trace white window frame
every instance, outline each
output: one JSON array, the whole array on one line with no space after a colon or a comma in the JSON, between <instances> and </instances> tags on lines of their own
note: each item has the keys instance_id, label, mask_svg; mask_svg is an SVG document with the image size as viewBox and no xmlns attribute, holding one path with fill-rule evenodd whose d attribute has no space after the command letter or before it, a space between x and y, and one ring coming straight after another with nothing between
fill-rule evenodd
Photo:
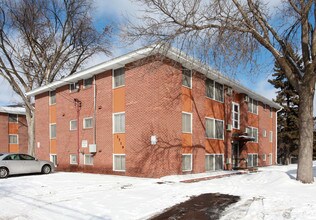
<instances>
[{"instance_id":1,"label":"white window frame","mask_svg":"<svg viewBox=\"0 0 316 220\"><path fill-rule=\"evenodd\" d=\"M193 167L193 159L192 154L182 154L181 157L181 166L182 172L187 172L192 171ZM183 165L183 161L182 156L190 156L190 160L191 158L190 163L190 169L184 170L182 169Z\"/></svg>"},{"instance_id":2,"label":"white window frame","mask_svg":"<svg viewBox=\"0 0 316 220\"><path fill-rule=\"evenodd\" d=\"M208 98L221 103L224 103L225 99L224 89L224 85L220 83L215 81L216 80L211 79L207 79L206 81L205 79L205 85L207 88L207 80L209 80L213 81L213 97L211 97L207 95L207 91L205 91L205 95L207 99ZM220 100L216 99L216 83L222 85L223 88L222 93L223 100Z\"/></svg>"},{"instance_id":3,"label":"white window frame","mask_svg":"<svg viewBox=\"0 0 316 220\"><path fill-rule=\"evenodd\" d=\"M126 116L125 112L116 112L118 113L113 113L112 116L113 132L113 134L125 133L126 131ZM117 115L121 115L124 114L124 123L125 121L124 126L124 131L116 131L115 122L115 116Z\"/></svg>"},{"instance_id":4,"label":"white window frame","mask_svg":"<svg viewBox=\"0 0 316 220\"><path fill-rule=\"evenodd\" d=\"M263 137L267 137L267 133L266 129L263 129Z\"/></svg>"},{"instance_id":5,"label":"white window frame","mask_svg":"<svg viewBox=\"0 0 316 220\"><path fill-rule=\"evenodd\" d=\"M92 78L94 77L89 77L91 78L83 79L83 89L91 88L93 84L94 79ZM91 84L88 84L87 86L86 81L88 80L91 79L92 80Z\"/></svg>"},{"instance_id":6,"label":"white window frame","mask_svg":"<svg viewBox=\"0 0 316 220\"><path fill-rule=\"evenodd\" d=\"M57 127L56 123L50 123L49 126L49 135L50 139L56 139L57 135ZM52 131L51 126L52 126L55 125L55 137L52 137Z\"/></svg>"},{"instance_id":7,"label":"white window frame","mask_svg":"<svg viewBox=\"0 0 316 220\"><path fill-rule=\"evenodd\" d=\"M273 141L273 131L270 131L269 134L269 142L272 143Z\"/></svg>"},{"instance_id":8,"label":"white window frame","mask_svg":"<svg viewBox=\"0 0 316 220\"><path fill-rule=\"evenodd\" d=\"M58 163L57 154L50 154L50 160L54 165L56 168ZM56 160L53 159L55 156Z\"/></svg>"},{"instance_id":9,"label":"white window frame","mask_svg":"<svg viewBox=\"0 0 316 220\"><path fill-rule=\"evenodd\" d=\"M190 69L188 69L182 66L182 86L183 86L187 88L192 89L192 77L193 79L192 74L192 70ZM183 72L186 71L187 69L190 73L190 83L189 81L190 85L191 86L184 85L183 83L183 79L184 75Z\"/></svg>"},{"instance_id":10,"label":"white window frame","mask_svg":"<svg viewBox=\"0 0 316 220\"><path fill-rule=\"evenodd\" d=\"M78 163L78 155L76 154L70 154L69 157L71 166L72 165L77 165ZM72 156L75 156L76 160L75 164L72 160Z\"/></svg>"},{"instance_id":11,"label":"white window frame","mask_svg":"<svg viewBox=\"0 0 316 220\"><path fill-rule=\"evenodd\" d=\"M249 111L249 106L248 108L248 112L252 113L253 114L259 115L257 114L259 114L258 110L258 106L259 104L258 100L256 100L252 98L249 97L249 99L248 106L250 103L251 107L251 110ZM256 113L254 110L254 101L257 102L256 109Z\"/></svg>"},{"instance_id":12,"label":"white window frame","mask_svg":"<svg viewBox=\"0 0 316 220\"><path fill-rule=\"evenodd\" d=\"M256 153L248 153L247 156L247 167L252 167L258 167L259 164L258 163L259 157L258 159L258 154ZM252 157L252 159L253 163L254 163L254 160L253 156L256 155L257 157L256 166L254 166L254 164L250 164L252 165L250 166L249 163L249 158L248 160L249 156L250 154Z\"/></svg>"},{"instance_id":13,"label":"white window frame","mask_svg":"<svg viewBox=\"0 0 316 220\"><path fill-rule=\"evenodd\" d=\"M240 107L239 103L233 102L232 103L232 127L235 129L240 129ZM237 111L238 115L238 117L236 120L234 117L236 112L234 110L235 108L233 107L237 106L238 108L238 113ZM237 119L238 125L237 127L233 126L236 124L234 122L236 121Z\"/></svg>"},{"instance_id":14,"label":"white window frame","mask_svg":"<svg viewBox=\"0 0 316 220\"><path fill-rule=\"evenodd\" d=\"M8 143L11 144L19 144L19 135L17 134L8 134ZM18 142L14 143L11 143L10 140L10 136L16 136L16 141Z\"/></svg>"},{"instance_id":15,"label":"white window frame","mask_svg":"<svg viewBox=\"0 0 316 220\"><path fill-rule=\"evenodd\" d=\"M207 117L205 117L205 123L206 125L206 120L212 120L214 121L213 126L213 137L209 137L208 138L207 133L205 129L205 135L207 139L211 139L224 140L225 136L225 131L224 126L225 128L224 120L218 119ZM219 121L223 122L223 138L219 138L215 137L216 133L216 123L214 122ZM206 127L205 128L206 130Z\"/></svg>"},{"instance_id":16,"label":"white window frame","mask_svg":"<svg viewBox=\"0 0 316 220\"><path fill-rule=\"evenodd\" d=\"M262 161L266 161L266 154L263 154L262 157Z\"/></svg>"},{"instance_id":17,"label":"white window frame","mask_svg":"<svg viewBox=\"0 0 316 220\"><path fill-rule=\"evenodd\" d=\"M19 122L19 118L18 114L8 114L8 122L11 123L15 123L15 124ZM16 116L16 121L10 121L10 119L11 117L9 116L14 116L12 115Z\"/></svg>"},{"instance_id":18,"label":"white window frame","mask_svg":"<svg viewBox=\"0 0 316 220\"><path fill-rule=\"evenodd\" d=\"M273 160L272 162L273 159L272 156L272 153L269 153L269 165L272 165L273 164Z\"/></svg>"},{"instance_id":19,"label":"white window frame","mask_svg":"<svg viewBox=\"0 0 316 220\"><path fill-rule=\"evenodd\" d=\"M125 83L125 78L126 74L125 67L124 66L119 68L113 69L112 70L112 88L114 89L122 87L124 87L126 82ZM124 70L124 84L117 86L115 86L115 73L114 75L115 71L116 70L120 69L123 68Z\"/></svg>"},{"instance_id":20,"label":"white window frame","mask_svg":"<svg viewBox=\"0 0 316 220\"><path fill-rule=\"evenodd\" d=\"M69 129L70 131L74 131L78 129L78 121L75 119L71 120L70 119L69 125ZM72 122L74 122L75 121L77 126L76 129L73 129L72 126Z\"/></svg>"},{"instance_id":21,"label":"white window frame","mask_svg":"<svg viewBox=\"0 0 316 220\"><path fill-rule=\"evenodd\" d=\"M92 165L90 166L94 165L94 161L93 154L84 154L84 165ZM92 163L87 164L86 160L86 156L87 156L90 155L92 159Z\"/></svg>"},{"instance_id":22,"label":"white window frame","mask_svg":"<svg viewBox=\"0 0 316 220\"><path fill-rule=\"evenodd\" d=\"M253 127L249 126L246 128L251 130L251 137L253 137L256 139L253 141L250 142L257 143L258 143L259 139L259 129L257 127ZM254 134L253 130L256 129L257 130L257 134L256 137L254 137L253 133Z\"/></svg>"},{"instance_id":23,"label":"white window frame","mask_svg":"<svg viewBox=\"0 0 316 220\"><path fill-rule=\"evenodd\" d=\"M79 86L80 86L78 82L72 82L74 83L70 83L69 86L69 92L72 93L78 92L79 88ZM74 89L71 89L72 84L74 87Z\"/></svg>"},{"instance_id":24,"label":"white window frame","mask_svg":"<svg viewBox=\"0 0 316 220\"><path fill-rule=\"evenodd\" d=\"M205 168L206 173L208 171L217 171L216 168L216 156L222 156L222 162L221 166L222 164L222 169L217 169L219 170L223 170L224 168L224 154L220 153L216 153L212 154L205 154L205 158L206 160L206 156L210 156L212 155L214 156L213 165L213 170L206 170Z\"/></svg>"},{"instance_id":25,"label":"white window frame","mask_svg":"<svg viewBox=\"0 0 316 220\"><path fill-rule=\"evenodd\" d=\"M126 170L126 154L113 154L113 171L121 172L125 172ZM125 158L125 169L116 169L115 166L115 157L118 156L124 156Z\"/></svg>"},{"instance_id":26,"label":"white window frame","mask_svg":"<svg viewBox=\"0 0 316 220\"><path fill-rule=\"evenodd\" d=\"M192 134L193 126L192 122L193 124L193 114L189 112L186 112L182 111L181 118L181 123L183 123L183 117L184 113L186 115L190 115L190 131L184 131L183 124L182 127L182 133L185 133Z\"/></svg>"},{"instance_id":27,"label":"white window frame","mask_svg":"<svg viewBox=\"0 0 316 220\"><path fill-rule=\"evenodd\" d=\"M86 117L84 118L83 119L83 129L89 129L93 128L93 122L94 124L93 117ZM92 120L91 127L86 127L86 122L85 124L86 120L90 119Z\"/></svg>"},{"instance_id":28,"label":"white window frame","mask_svg":"<svg viewBox=\"0 0 316 220\"><path fill-rule=\"evenodd\" d=\"M54 91L49 91L49 105L55 105L56 104L56 90L52 90ZM55 100L53 103L52 100L52 94L51 96L52 92L55 92Z\"/></svg>"}]
</instances>

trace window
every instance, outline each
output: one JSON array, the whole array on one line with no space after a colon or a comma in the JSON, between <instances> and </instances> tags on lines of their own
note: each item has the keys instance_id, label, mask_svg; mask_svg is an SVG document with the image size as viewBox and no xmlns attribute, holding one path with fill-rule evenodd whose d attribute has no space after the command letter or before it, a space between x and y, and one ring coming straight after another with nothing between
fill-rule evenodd
<instances>
[{"instance_id":1,"label":"window","mask_svg":"<svg viewBox=\"0 0 316 220\"><path fill-rule=\"evenodd\" d=\"M258 143L258 128L251 127L247 127L249 128L246 128L246 132L248 135L249 136L253 137L254 139L253 143L254 142Z\"/></svg>"},{"instance_id":2,"label":"window","mask_svg":"<svg viewBox=\"0 0 316 220\"><path fill-rule=\"evenodd\" d=\"M192 131L192 113L184 113L183 111L182 116L182 132L185 133L191 133Z\"/></svg>"},{"instance_id":3,"label":"window","mask_svg":"<svg viewBox=\"0 0 316 220\"><path fill-rule=\"evenodd\" d=\"M76 130L77 130L77 120L71 120L70 123L70 129L71 131Z\"/></svg>"},{"instance_id":4,"label":"window","mask_svg":"<svg viewBox=\"0 0 316 220\"><path fill-rule=\"evenodd\" d=\"M50 154L50 161L53 162L54 166L57 167L57 155L55 154Z\"/></svg>"},{"instance_id":5,"label":"window","mask_svg":"<svg viewBox=\"0 0 316 220\"><path fill-rule=\"evenodd\" d=\"M263 154L262 157L262 161L266 161L266 154Z\"/></svg>"},{"instance_id":6,"label":"window","mask_svg":"<svg viewBox=\"0 0 316 220\"><path fill-rule=\"evenodd\" d=\"M248 107L248 111L255 114L258 114L258 101L255 100L251 98L249 98Z\"/></svg>"},{"instance_id":7,"label":"window","mask_svg":"<svg viewBox=\"0 0 316 220\"><path fill-rule=\"evenodd\" d=\"M182 171L191 171L192 169L192 154L182 154Z\"/></svg>"},{"instance_id":8,"label":"window","mask_svg":"<svg viewBox=\"0 0 316 220\"><path fill-rule=\"evenodd\" d=\"M78 164L77 159L77 155L75 154L70 154L70 164Z\"/></svg>"},{"instance_id":9,"label":"window","mask_svg":"<svg viewBox=\"0 0 316 220\"><path fill-rule=\"evenodd\" d=\"M83 121L83 127L84 129L91 128L92 128L93 124L93 118L91 117L87 118L84 118Z\"/></svg>"},{"instance_id":10,"label":"window","mask_svg":"<svg viewBox=\"0 0 316 220\"><path fill-rule=\"evenodd\" d=\"M273 108L270 107L270 118L273 118Z\"/></svg>"},{"instance_id":11,"label":"window","mask_svg":"<svg viewBox=\"0 0 316 220\"><path fill-rule=\"evenodd\" d=\"M9 144L18 144L18 135L16 134L10 134L9 137Z\"/></svg>"},{"instance_id":12,"label":"window","mask_svg":"<svg viewBox=\"0 0 316 220\"><path fill-rule=\"evenodd\" d=\"M249 167L257 167L258 165L258 154L248 154L248 158L247 165Z\"/></svg>"},{"instance_id":13,"label":"window","mask_svg":"<svg viewBox=\"0 0 316 220\"><path fill-rule=\"evenodd\" d=\"M183 67L182 70L182 85L188 87L188 88L192 88L192 71Z\"/></svg>"},{"instance_id":14,"label":"window","mask_svg":"<svg viewBox=\"0 0 316 220\"><path fill-rule=\"evenodd\" d=\"M123 68L118 68L120 69L115 69L113 73L114 82L113 84L113 88L120 87L120 86L124 86L125 84L125 69Z\"/></svg>"},{"instance_id":15,"label":"window","mask_svg":"<svg viewBox=\"0 0 316 220\"><path fill-rule=\"evenodd\" d=\"M267 137L267 133L266 129L263 129L263 137Z\"/></svg>"},{"instance_id":16,"label":"window","mask_svg":"<svg viewBox=\"0 0 316 220\"><path fill-rule=\"evenodd\" d=\"M113 116L114 124L113 122L114 126L114 133L125 133L125 113L114 113Z\"/></svg>"},{"instance_id":17,"label":"window","mask_svg":"<svg viewBox=\"0 0 316 220\"><path fill-rule=\"evenodd\" d=\"M224 122L221 120L214 119L208 118L206 118L206 123L205 127L206 131L206 136L207 138L216 139L224 139Z\"/></svg>"},{"instance_id":18,"label":"window","mask_svg":"<svg viewBox=\"0 0 316 220\"><path fill-rule=\"evenodd\" d=\"M222 170L223 168L223 155L221 154L208 154L210 155L205 155L205 170L207 171Z\"/></svg>"},{"instance_id":19,"label":"window","mask_svg":"<svg viewBox=\"0 0 316 220\"><path fill-rule=\"evenodd\" d=\"M273 142L273 133L274 132L270 131L269 142Z\"/></svg>"},{"instance_id":20,"label":"window","mask_svg":"<svg viewBox=\"0 0 316 220\"><path fill-rule=\"evenodd\" d=\"M83 88L90 88L92 86L93 82L93 77L86 79L83 80Z\"/></svg>"},{"instance_id":21,"label":"window","mask_svg":"<svg viewBox=\"0 0 316 220\"><path fill-rule=\"evenodd\" d=\"M49 105L53 105L56 104L56 91L55 90L53 91L49 91Z\"/></svg>"},{"instance_id":22,"label":"window","mask_svg":"<svg viewBox=\"0 0 316 220\"><path fill-rule=\"evenodd\" d=\"M269 164L272 165L272 153L269 153Z\"/></svg>"},{"instance_id":23,"label":"window","mask_svg":"<svg viewBox=\"0 0 316 220\"><path fill-rule=\"evenodd\" d=\"M125 171L125 155L114 155L114 171Z\"/></svg>"},{"instance_id":24,"label":"window","mask_svg":"<svg viewBox=\"0 0 316 220\"><path fill-rule=\"evenodd\" d=\"M222 84L218 83L213 80L209 79L206 79L205 83L206 85L206 96L209 98L222 102L224 101L224 88Z\"/></svg>"},{"instance_id":25,"label":"window","mask_svg":"<svg viewBox=\"0 0 316 220\"><path fill-rule=\"evenodd\" d=\"M77 92L79 88L79 86L78 82L73 83L69 84L69 88L70 92Z\"/></svg>"},{"instance_id":26,"label":"window","mask_svg":"<svg viewBox=\"0 0 316 220\"><path fill-rule=\"evenodd\" d=\"M50 124L50 139L55 139L56 137L56 124Z\"/></svg>"},{"instance_id":27,"label":"window","mask_svg":"<svg viewBox=\"0 0 316 220\"><path fill-rule=\"evenodd\" d=\"M93 158L92 154L84 154L84 164L87 165L93 165Z\"/></svg>"},{"instance_id":28,"label":"window","mask_svg":"<svg viewBox=\"0 0 316 220\"><path fill-rule=\"evenodd\" d=\"M232 120L233 128L238 129L239 129L240 120L239 105L239 104L233 102L232 105Z\"/></svg>"},{"instance_id":29,"label":"window","mask_svg":"<svg viewBox=\"0 0 316 220\"><path fill-rule=\"evenodd\" d=\"M9 122L10 123L17 123L18 121L18 115L16 114L9 114L9 120L8 118Z\"/></svg>"}]
</instances>

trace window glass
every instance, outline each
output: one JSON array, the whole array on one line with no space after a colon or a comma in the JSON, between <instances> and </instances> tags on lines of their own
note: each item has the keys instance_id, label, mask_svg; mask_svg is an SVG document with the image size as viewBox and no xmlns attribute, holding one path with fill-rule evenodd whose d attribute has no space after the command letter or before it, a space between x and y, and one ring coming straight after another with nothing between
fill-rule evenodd
<instances>
[{"instance_id":1,"label":"window glass","mask_svg":"<svg viewBox=\"0 0 316 220\"><path fill-rule=\"evenodd\" d=\"M71 154L70 157L70 164L77 164L77 155L75 154Z\"/></svg>"},{"instance_id":2,"label":"window glass","mask_svg":"<svg viewBox=\"0 0 316 220\"><path fill-rule=\"evenodd\" d=\"M212 99L214 99L214 81L210 79L206 79L205 83L206 85L206 96Z\"/></svg>"},{"instance_id":3,"label":"window glass","mask_svg":"<svg viewBox=\"0 0 316 220\"><path fill-rule=\"evenodd\" d=\"M182 132L187 133L191 133L192 131L191 119L192 115L188 113L182 113Z\"/></svg>"},{"instance_id":4,"label":"window glass","mask_svg":"<svg viewBox=\"0 0 316 220\"><path fill-rule=\"evenodd\" d=\"M114 114L114 133L125 133L125 113L117 113L119 114Z\"/></svg>"},{"instance_id":5,"label":"window glass","mask_svg":"<svg viewBox=\"0 0 316 220\"><path fill-rule=\"evenodd\" d=\"M9 144L18 144L18 135L12 134L10 135L9 136Z\"/></svg>"},{"instance_id":6,"label":"window glass","mask_svg":"<svg viewBox=\"0 0 316 220\"><path fill-rule=\"evenodd\" d=\"M84 88L88 88L92 86L93 82L93 77L86 79L83 80L83 86Z\"/></svg>"},{"instance_id":7,"label":"window glass","mask_svg":"<svg viewBox=\"0 0 316 220\"><path fill-rule=\"evenodd\" d=\"M222 170L223 168L223 155L215 155L215 170Z\"/></svg>"},{"instance_id":8,"label":"window glass","mask_svg":"<svg viewBox=\"0 0 316 220\"><path fill-rule=\"evenodd\" d=\"M114 170L119 171L125 171L125 155L114 155Z\"/></svg>"},{"instance_id":9,"label":"window glass","mask_svg":"<svg viewBox=\"0 0 316 220\"><path fill-rule=\"evenodd\" d=\"M211 138L215 138L215 134L214 130L215 124L214 119L208 119L207 117L206 122L206 137Z\"/></svg>"},{"instance_id":10,"label":"window glass","mask_svg":"<svg viewBox=\"0 0 316 220\"><path fill-rule=\"evenodd\" d=\"M214 166L215 159L214 155L205 155L205 170L208 171L213 171L215 169Z\"/></svg>"},{"instance_id":11,"label":"window glass","mask_svg":"<svg viewBox=\"0 0 316 220\"><path fill-rule=\"evenodd\" d=\"M223 125L223 121L217 120L215 120L215 129L216 127L215 132L215 138L219 139L223 139L224 137Z\"/></svg>"},{"instance_id":12,"label":"window glass","mask_svg":"<svg viewBox=\"0 0 316 220\"><path fill-rule=\"evenodd\" d=\"M239 105L236 103L231 104L233 105L232 108L232 118L233 128L238 129L239 129L239 122L240 118L239 113L240 115L239 110Z\"/></svg>"},{"instance_id":13,"label":"window glass","mask_svg":"<svg viewBox=\"0 0 316 220\"><path fill-rule=\"evenodd\" d=\"M12 123L17 123L18 121L18 115L16 114L9 114L9 122Z\"/></svg>"},{"instance_id":14,"label":"window glass","mask_svg":"<svg viewBox=\"0 0 316 220\"><path fill-rule=\"evenodd\" d=\"M50 91L49 94L49 104L51 105L56 104L56 91L54 90L55 91Z\"/></svg>"},{"instance_id":15,"label":"window glass","mask_svg":"<svg viewBox=\"0 0 316 220\"><path fill-rule=\"evenodd\" d=\"M123 68L118 68L120 69L115 69L113 74L114 76L114 88L125 85L125 69Z\"/></svg>"},{"instance_id":16,"label":"window glass","mask_svg":"<svg viewBox=\"0 0 316 220\"><path fill-rule=\"evenodd\" d=\"M85 154L84 157L84 164L87 165L93 165L93 158L91 154Z\"/></svg>"},{"instance_id":17,"label":"window glass","mask_svg":"<svg viewBox=\"0 0 316 220\"><path fill-rule=\"evenodd\" d=\"M79 86L78 82L73 83L69 84L69 88L70 92L74 92L78 91L79 87Z\"/></svg>"},{"instance_id":18,"label":"window glass","mask_svg":"<svg viewBox=\"0 0 316 220\"><path fill-rule=\"evenodd\" d=\"M182 70L182 85L187 87L191 88L192 84L191 86L192 80L192 74L191 70L184 68Z\"/></svg>"},{"instance_id":19,"label":"window glass","mask_svg":"<svg viewBox=\"0 0 316 220\"><path fill-rule=\"evenodd\" d=\"M71 120L70 123L70 130L77 130L77 120Z\"/></svg>"},{"instance_id":20,"label":"window glass","mask_svg":"<svg viewBox=\"0 0 316 220\"><path fill-rule=\"evenodd\" d=\"M224 122L221 120L212 119L206 118L205 128L206 130L206 137L208 138L223 139L224 137L224 130L223 125L224 127Z\"/></svg>"},{"instance_id":21,"label":"window glass","mask_svg":"<svg viewBox=\"0 0 316 220\"><path fill-rule=\"evenodd\" d=\"M274 132L270 131L270 135L269 140L271 143L273 140L273 133Z\"/></svg>"},{"instance_id":22,"label":"window glass","mask_svg":"<svg viewBox=\"0 0 316 220\"><path fill-rule=\"evenodd\" d=\"M50 161L55 165L53 166L57 167L57 155L55 154L51 154L50 157Z\"/></svg>"},{"instance_id":23,"label":"window glass","mask_svg":"<svg viewBox=\"0 0 316 220\"><path fill-rule=\"evenodd\" d=\"M215 100L222 102L224 101L224 94L223 85L216 82L215 85Z\"/></svg>"},{"instance_id":24,"label":"window glass","mask_svg":"<svg viewBox=\"0 0 316 220\"><path fill-rule=\"evenodd\" d=\"M50 124L50 139L52 139L56 138L56 124Z\"/></svg>"},{"instance_id":25,"label":"window glass","mask_svg":"<svg viewBox=\"0 0 316 220\"><path fill-rule=\"evenodd\" d=\"M182 171L191 171L192 169L192 155L182 155Z\"/></svg>"},{"instance_id":26,"label":"window glass","mask_svg":"<svg viewBox=\"0 0 316 220\"><path fill-rule=\"evenodd\" d=\"M87 128L92 128L93 124L93 122L92 118L84 118L84 123L83 127L86 129Z\"/></svg>"}]
</instances>

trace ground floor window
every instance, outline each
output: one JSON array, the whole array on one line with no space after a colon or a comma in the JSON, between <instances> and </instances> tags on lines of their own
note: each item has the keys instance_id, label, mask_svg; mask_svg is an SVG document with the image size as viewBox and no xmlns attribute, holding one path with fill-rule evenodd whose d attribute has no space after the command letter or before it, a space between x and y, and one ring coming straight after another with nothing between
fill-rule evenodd
<instances>
[{"instance_id":1,"label":"ground floor window","mask_svg":"<svg viewBox=\"0 0 316 220\"><path fill-rule=\"evenodd\" d=\"M93 165L93 155L91 154L84 154L84 164L87 165Z\"/></svg>"},{"instance_id":2,"label":"ground floor window","mask_svg":"<svg viewBox=\"0 0 316 220\"><path fill-rule=\"evenodd\" d=\"M266 161L266 154L263 154L262 157L262 161Z\"/></svg>"},{"instance_id":3,"label":"ground floor window","mask_svg":"<svg viewBox=\"0 0 316 220\"><path fill-rule=\"evenodd\" d=\"M269 164L272 165L272 153L269 153Z\"/></svg>"},{"instance_id":4,"label":"ground floor window","mask_svg":"<svg viewBox=\"0 0 316 220\"><path fill-rule=\"evenodd\" d=\"M75 154L70 154L70 164L78 164L77 159L77 155Z\"/></svg>"},{"instance_id":5,"label":"ground floor window","mask_svg":"<svg viewBox=\"0 0 316 220\"><path fill-rule=\"evenodd\" d=\"M248 158L247 165L249 167L257 167L258 165L258 154L248 154Z\"/></svg>"},{"instance_id":6,"label":"ground floor window","mask_svg":"<svg viewBox=\"0 0 316 220\"><path fill-rule=\"evenodd\" d=\"M18 144L18 135L16 134L10 134L9 137L9 144Z\"/></svg>"},{"instance_id":7,"label":"ground floor window","mask_svg":"<svg viewBox=\"0 0 316 220\"><path fill-rule=\"evenodd\" d=\"M209 154L205 155L205 170L207 171L222 170L223 168L223 155L221 154Z\"/></svg>"},{"instance_id":8,"label":"ground floor window","mask_svg":"<svg viewBox=\"0 0 316 220\"><path fill-rule=\"evenodd\" d=\"M192 154L182 154L182 171L192 171Z\"/></svg>"},{"instance_id":9,"label":"ground floor window","mask_svg":"<svg viewBox=\"0 0 316 220\"><path fill-rule=\"evenodd\" d=\"M54 166L57 167L57 155L55 154L50 154L50 161L53 162Z\"/></svg>"},{"instance_id":10,"label":"ground floor window","mask_svg":"<svg viewBox=\"0 0 316 220\"><path fill-rule=\"evenodd\" d=\"M125 159L125 154L116 154L118 155L113 155L114 159L113 164L113 170L116 171L124 171L126 170Z\"/></svg>"}]
</instances>

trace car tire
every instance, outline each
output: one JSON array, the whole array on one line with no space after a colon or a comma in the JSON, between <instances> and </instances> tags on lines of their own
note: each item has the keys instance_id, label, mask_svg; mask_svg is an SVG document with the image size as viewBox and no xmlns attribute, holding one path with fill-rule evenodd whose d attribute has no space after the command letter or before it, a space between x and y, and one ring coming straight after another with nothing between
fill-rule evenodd
<instances>
[{"instance_id":1,"label":"car tire","mask_svg":"<svg viewBox=\"0 0 316 220\"><path fill-rule=\"evenodd\" d=\"M0 178L6 178L9 174L9 170L7 168L3 167L1 167L0 170Z\"/></svg>"},{"instance_id":2,"label":"car tire","mask_svg":"<svg viewBox=\"0 0 316 220\"><path fill-rule=\"evenodd\" d=\"M49 174L51 171L51 167L48 165L44 165L42 168L42 173L45 174Z\"/></svg>"}]
</instances>

